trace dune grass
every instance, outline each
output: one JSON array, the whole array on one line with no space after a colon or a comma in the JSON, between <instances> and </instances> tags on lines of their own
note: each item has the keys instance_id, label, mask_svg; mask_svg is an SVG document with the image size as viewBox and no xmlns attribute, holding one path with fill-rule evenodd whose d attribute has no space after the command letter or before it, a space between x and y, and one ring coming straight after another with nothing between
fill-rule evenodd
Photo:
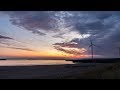
<instances>
[{"instance_id":1,"label":"dune grass","mask_svg":"<svg viewBox=\"0 0 120 90\"><path fill-rule=\"evenodd\" d=\"M75 76L65 77L67 79L120 79L120 63L113 63L113 65L105 68L103 69L90 71L86 73L82 74L84 75L79 75Z\"/></svg>"}]
</instances>

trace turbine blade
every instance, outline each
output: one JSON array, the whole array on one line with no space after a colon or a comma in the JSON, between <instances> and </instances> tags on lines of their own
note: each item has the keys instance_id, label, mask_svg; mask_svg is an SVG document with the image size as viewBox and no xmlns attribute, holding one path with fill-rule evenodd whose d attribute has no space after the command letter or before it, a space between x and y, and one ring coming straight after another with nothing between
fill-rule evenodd
<instances>
[{"instance_id":1,"label":"turbine blade","mask_svg":"<svg viewBox=\"0 0 120 90\"><path fill-rule=\"evenodd\" d=\"M93 44L93 46L100 48L101 48L101 47Z\"/></svg>"},{"instance_id":2,"label":"turbine blade","mask_svg":"<svg viewBox=\"0 0 120 90\"><path fill-rule=\"evenodd\" d=\"M90 44L88 48L92 46L93 45L91 45Z\"/></svg>"}]
</instances>

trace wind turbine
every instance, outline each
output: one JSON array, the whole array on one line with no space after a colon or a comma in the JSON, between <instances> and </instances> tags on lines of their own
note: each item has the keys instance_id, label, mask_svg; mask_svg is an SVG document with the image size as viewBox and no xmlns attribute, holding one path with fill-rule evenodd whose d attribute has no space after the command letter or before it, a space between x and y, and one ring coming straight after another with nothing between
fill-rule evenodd
<instances>
[{"instance_id":1,"label":"wind turbine","mask_svg":"<svg viewBox=\"0 0 120 90\"><path fill-rule=\"evenodd\" d=\"M91 48L91 57L93 60L93 46L96 46L97 48L97 46L93 44L93 42L91 38L93 36L91 36L89 40L90 42L89 48L90 46ZM83 34L81 34L82 38L84 38Z\"/></svg>"},{"instance_id":2,"label":"wind turbine","mask_svg":"<svg viewBox=\"0 0 120 90\"><path fill-rule=\"evenodd\" d=\"M93 58L94 50L94 45L95 47L99 47L99 48L101 47L94 44L93 43L92 39L90 39L90 43L89 47L91 47L91 57L93 60L94 56Z\"/></svg>"}]
</instances>

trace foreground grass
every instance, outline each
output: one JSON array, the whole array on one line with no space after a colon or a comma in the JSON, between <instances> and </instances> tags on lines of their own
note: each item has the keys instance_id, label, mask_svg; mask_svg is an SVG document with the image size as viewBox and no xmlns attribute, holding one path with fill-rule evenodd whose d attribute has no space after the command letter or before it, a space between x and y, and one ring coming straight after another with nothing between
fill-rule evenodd
<instances>
[{"instance_id":1,"label":"foreground grass","mask_svg":"<svg viewBox=\"0 0 120 90\"><path fill-rule=\"evenodd\" d=\"M100 70L96 70L85 73L84 74L80 76L81 75L75 76L65 77L65 79L120 79L120 63L113 63L113 65Z\"/></svg>"}]
</instances>

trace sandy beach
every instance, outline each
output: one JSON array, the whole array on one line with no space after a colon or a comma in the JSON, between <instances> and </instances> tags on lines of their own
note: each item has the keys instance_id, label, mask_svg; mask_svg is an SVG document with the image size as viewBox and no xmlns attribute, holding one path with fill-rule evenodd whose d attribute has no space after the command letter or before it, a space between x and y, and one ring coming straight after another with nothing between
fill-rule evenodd
<instances>
[{"instance_id":1,"label":"sandy beach","mask_svg":"<svg viewBox=\"0 0 120 90\"><path fill-rule=\"evenodd\" d=\"M25 66L0 66L0 79L60 79L71 76L81 75L89 71L91 71L104 68L109 66L113 64L95 64L97 65L91 64L66 64L64 65L41 65Z\"/></svg>"}]
</instances>

